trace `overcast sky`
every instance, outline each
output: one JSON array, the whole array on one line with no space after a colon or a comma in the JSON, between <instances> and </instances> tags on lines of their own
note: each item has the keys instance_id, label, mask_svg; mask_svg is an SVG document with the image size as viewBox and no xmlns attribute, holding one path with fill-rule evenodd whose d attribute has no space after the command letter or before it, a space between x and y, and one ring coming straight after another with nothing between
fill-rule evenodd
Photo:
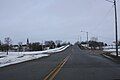
<instances>
[{"instance_id":1,"label":"overcast sky","mask_svg":"<svg viewBox=\"0 0 120 80\"><path fill-rule=\"evenodd\" d=\"M89 38L92 37L98 37L99 40L105 41L108 43L112 42L114 39L114 9L113 4L108 2L104 0L0 0L0 40L2 40L6 37L11 37L14 43L21 42L19 41L25 42L27 37L28 39L29 37L30 41L59 40L69 41L73 42L78 40L78 36L82 35L81 36L81 39L84 40L86 39L86 35L87 34L79 32L82 30L83 31L89 32ZM120 1L118 0L117 0L118 20L118 26L120 32ZM120 37L120 33L119 31L119 35Z\"/></svg>"}]
</instances>

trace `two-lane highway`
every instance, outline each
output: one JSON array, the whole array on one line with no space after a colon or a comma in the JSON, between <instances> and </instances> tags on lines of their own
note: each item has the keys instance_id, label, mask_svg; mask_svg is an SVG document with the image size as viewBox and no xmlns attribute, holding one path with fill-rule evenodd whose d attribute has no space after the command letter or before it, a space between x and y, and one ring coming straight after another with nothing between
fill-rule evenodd
<instances>
[{"instance_id":1,"label":"two-lane highway","mask_svg":"<svg viewBox=\"0 0 120 80\"><path fill-rule=\"evenodd\" d=\"M74 46L72 49L74 50L70 58L67 62L63 67L56 77L55 76L55 80L120 80L120 65L113 62L107 59L100 55L97 55L89 54L89 51L81 50L77 47L79 46Z\"/></svg>"},{"instance_id":2,"label":"two-lane highway","mask_svg":"<svg viewBox=\"0 0 120 80\"><path fill-rule=\"evenodd\" d=\"M120 80L120 65L113 62L105 58L100 55L95 55L89 54L89 51L85 50L80 50L80 48L76 45L70 47L64 51L57 53L54 54L48 57L47 57L40 59L35 60L22 63L15 65L7 66L9 67L0 68L0 80Z\"/></svg>"},{"instance_id":3,"label":"two-lane highway","mask_svg":"<svg viewBox=\"0 0 120 80\"><path fill-rule=\"evenodd\" d=\"M65 51L64 51L57 53L54 54L48 57L43 58L35 60L22 63L14 65L13 65L6 67L0 68L0 80L45 80L45 78L60 64L60 62L61 64L64 59L67 61L64 62L68 61L67 60L66 60L68 56L70 55L72 47L67 48ZM54 73L56 73L55 71Z\"/></svg>"}]
</instances>

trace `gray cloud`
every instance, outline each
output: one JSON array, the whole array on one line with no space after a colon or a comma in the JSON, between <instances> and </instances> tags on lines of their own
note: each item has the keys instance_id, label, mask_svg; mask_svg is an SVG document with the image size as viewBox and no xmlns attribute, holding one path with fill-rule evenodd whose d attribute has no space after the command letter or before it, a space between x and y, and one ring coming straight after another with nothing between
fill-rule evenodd
<instances>
[{"instance_id":1,"label":"gray cloud","mask_svg":"<svg viewBox=\"0 0 120 80\"><path fill-rule=\"evenodd\" d=\"M103 0L0 0L0 39L2 39L7 36L11 36L9 37L13 38L14 42L23 41L27 38L29 38L33 41L37 41L53 39L53 40L58 39L66 40L74 42L79 37L77 36L81 34L80 31L81 30L87 31L90 33L89 37L95 36L99 36L99 39L110 43L111 42L114 40L114 12L112 6L112 4ZM120 22L120 2L119 0L117 5L118 13L118 22ZM82 33L83 40L85 40L85 35ZM111 11L108 13L109 9Z\"/></svg>"}]
</instances>

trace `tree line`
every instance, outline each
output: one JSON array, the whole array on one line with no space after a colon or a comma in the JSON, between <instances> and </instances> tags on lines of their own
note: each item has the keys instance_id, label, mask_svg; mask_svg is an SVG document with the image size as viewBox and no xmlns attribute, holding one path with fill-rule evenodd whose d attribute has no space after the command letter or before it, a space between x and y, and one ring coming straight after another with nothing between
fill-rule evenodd
<instances>
[{"instance_id":1,"label":"tree line","mask_svg":"<svg viewBox=\"0 0 120 80\"><path fill-rule=\"evenodd\" d=\"M12 39L10 37L6 37L6 39L5 37L3 43L1 40L0 43L0 51L4 51L7 52L8 55L8 51L20 51L18 52L27 51L40 51L48 49L52 49L66 45L70 44L70 42L63 42L60 40L53 41L53 40L43 42L45 43L35 42L29 42L29 40L28 38L25 44L21 43L23 42L18 42L18 44L14 45L12 43Z\"/></svg>"},{"instance_id":2,"label":"tree line","mask_svg":"<svg viewBox=\"0 0 120 80\"><path fill-rule=\"evenodd\" d=\"M83 45L85 45L85 47L90 47L88 48L94 50L98 49L102 50L103 48L103 46L107 46L107 44L103 42L93 41L89 40L91 41L86 42L88 41L83 42L85 41L80 42L82 43L77 43L82 46Z\"/></svg>"},{"instance_id":3,"label":"tree line","mask_svg":"<svg viewBox=\"0 0 120 80\"><path fill-rule=\"evenodd\" d=\"M103 49L104 46L109 46L104 42L98 41L98 38L94 37L92 37L91 40L87 41L78 42L75 44L79 44L81 48L85 48L81 46L85 46L86 48L93 49L93 50L100 49L100 50ZM120 46L120 39L118 42L118 46ZM112 43L117 44L115 42Z\"/></svg>"}]
</instances>

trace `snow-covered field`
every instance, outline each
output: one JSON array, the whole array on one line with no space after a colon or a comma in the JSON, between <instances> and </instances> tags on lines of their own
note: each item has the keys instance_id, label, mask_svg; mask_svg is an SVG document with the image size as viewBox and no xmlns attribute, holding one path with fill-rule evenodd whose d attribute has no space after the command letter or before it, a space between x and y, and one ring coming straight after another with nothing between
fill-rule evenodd
<instances>
[{"instance_id":1,"label":"snow-covered field","mask_svg":"<svg viewBox=\"0 0 120 80\"><path fill-rule=\"evenodd\" d=\"M116 55L116 49L115 48L113 49L104 49L103 51L111 52L112 55ZM119 55L120 57L120 49L118 49L119 53L118 57Z\"/></svg>"},{"instance_id":2,"label":"snow-covered field","mask_svg":"<svg viewBox=\"0 0 120 80\"><path fill-rule=\"evenodd\" d=\"M39 51L27 52L9 52L8 56L7 54L6 56L6 52L0 52L0 67L3 67L9 65L18 63L30 60L37 59L43 57L48 56L53 53L62 51L69 47L69 45L65 46L63 46L59 48L51 49L43 51Z\"/></svg>"}]
</instances>

